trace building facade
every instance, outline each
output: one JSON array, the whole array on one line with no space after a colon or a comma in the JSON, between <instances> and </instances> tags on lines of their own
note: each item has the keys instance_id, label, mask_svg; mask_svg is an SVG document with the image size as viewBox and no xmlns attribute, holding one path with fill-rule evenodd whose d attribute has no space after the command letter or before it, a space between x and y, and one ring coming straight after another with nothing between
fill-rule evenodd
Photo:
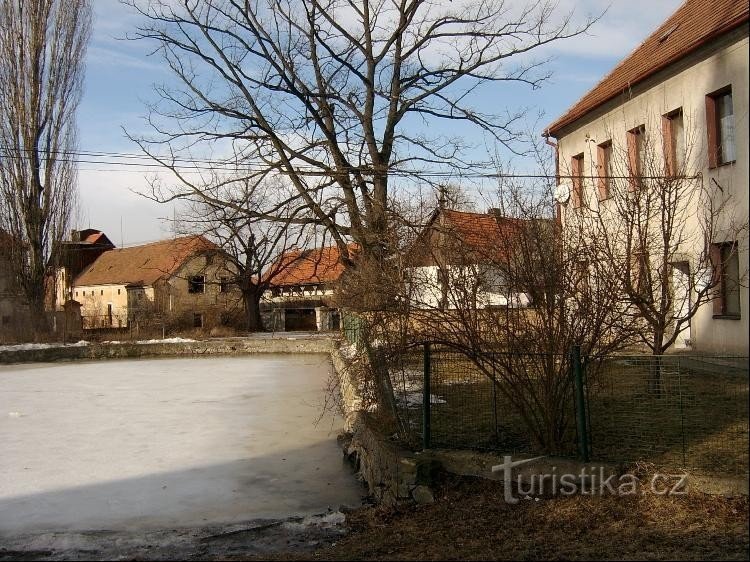
<instances>
[{"instance_id":1,"label":"building facade","mask_svg":"<svg viewBox=\"0 0 750 562\"><path fill-rule=\"evenodd\" d=\"M264 294L262 305L263 322L266 329L273 331L323 331L338 330L340 326L340 314L336 299L336 286L345 270L338 246L310 249L296 249L285 252L271 269L278 272L271 281L269 290Z\"/></svg>"},{"instance_id":2,"label":"building facade","mask_svg":"<svg viewBox=\"0 0 750 562\"><path fill-rule=\"evenodd\" d=\"M496 210L485 213L480 213L443 209L439 209L434 212L406 255L405 262L409 283L410 300L417 309L457 309L464 308L479 309L495 307L518 307L529 305L526 294L510 290L507 285L503 268L509 243L519 231L520 222L516 219L504 217Z\"/></svg>"},{"instance_id":3,"label":"building facade","mask_svg":"<svg viewBox=\"0 0 750 562\"><path fill-rule=\"evenodd\" d=\"M73 281L72 298L80 303L85 329L128 328L160 325L183 329L196 328L210 328L232 324L235 317L241 313L240 293L234 282L234 270L230 260L215 244L200 236L187 236L144 245L109 250L103 253Z\"/></svg>"},{"instance_id":4,"label":"building facade","mask_svg":"<svg viewBox=\"0 0 750 562\"><path fill-rule=\"evenodd\" d=\"M557 139L558 172L561 178L558 194L562 224L569 231L576 217L613 210L644 181L659 181L659 175L678 177L691 187L682 190L676 205L685 218L686 231L673 266L671 291L683 293L675 302L677 319L701 286L714 285L711 301L700 307L674 345L703 352L748 353L748 245L746 225L748 213L748 4L731 0L688 0L605 78L548 128L548 135ZM716 209L715 228L706 231L702 217ZM702 271L700 256L710 252L713 271ZM713 192L710 201L697 193Z\"/></svg>"}]
</instances>

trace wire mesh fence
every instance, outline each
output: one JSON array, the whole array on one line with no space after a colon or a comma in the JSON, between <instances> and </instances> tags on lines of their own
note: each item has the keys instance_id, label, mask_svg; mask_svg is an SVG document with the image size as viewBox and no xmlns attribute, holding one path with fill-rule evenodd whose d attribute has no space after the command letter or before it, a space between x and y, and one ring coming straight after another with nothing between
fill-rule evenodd
<instances>
[{"instance_id":1,"label":"wire mesh fence","mask_svg":"<svg viewBox=\"0 0 750 562\"><path fill-rule=\"evenodd\" d=\"M426 420L429 425L430 446L538 454L550 452L540 448L539 425L557 425L554 446L555 455L579 456L581 436L587 436L591 460L619 463L648 462L662 468L684 469L707 474L745 475L748 471L748 361L746 357L669 355L658 358L646 355L616 356L585 364L584 428L577 424L574 376L563 376L571 368L567 358L517 354L511 359L505 354L486 353L471 358L460 352L433 346L428 356L419 347L396 355L389 366L394 393L409 445L418 448L424 446ZM546 384L559 384L558 394L534 390ZM556 364L561 369L556 379L546 378L540 373L554 371ZM425 393L425 361L429 362L429 392ZM523 377L513 379L508 370L523 370ZM525 384L525 390L512 392L513 384ZM538 420L538 416L551 411L551 420ZM556 400L557 404L538 405L539 400ZM424 417L429 396L429 419ZM542 369L539 362L552 361Z\"/></svg>"},{"instance_id":2,"label":"wire mesh fence","mask_svg":"<svg viewBox=\"0 0 750 562\"><path fill-rule=\"evenodd\" d=\"M671 467L716 474L747 474L748 467L748 359L744 357L671 355L662 357L646 356L618 356L588 365L588 419L591 451L594 459L619 462L646 461L662 467Z\"/></svg>"},{"instance_id":3,"label":"wire mesh fence","mask_svg":"<svg viewBox=\"0 0 750 562\"><path fill-rule=\"evenodd\" d=\"M424 444L425 404L429 395L430 444L435 447L498 450L510 453L534 453L538 446L529 427L529 417L521 404L526 391L510 388L514 384L508 377L509 359L507 354L483 353L472 359L460 352L442 347L432 347L427 357L421 349L398 355L390 367L392 382L400 414L410 432L409 442L419 446ZM561 434L555 445L558 453L573 454L576 448L573 401L569 398L559 411L563 419L558 420ZM534 381L534 365L545 359L535 354L516 355L512 360L517 369L519 364L526 375L524 383L527 389L535 387L542 391L543 380ZM429 361L429 393L425 393L425 361ZM569 388L564 392L565 396L572 394L572 381L564 381ZM532 419L539 411L531 411Z\"/></svg>"}]
</instances>

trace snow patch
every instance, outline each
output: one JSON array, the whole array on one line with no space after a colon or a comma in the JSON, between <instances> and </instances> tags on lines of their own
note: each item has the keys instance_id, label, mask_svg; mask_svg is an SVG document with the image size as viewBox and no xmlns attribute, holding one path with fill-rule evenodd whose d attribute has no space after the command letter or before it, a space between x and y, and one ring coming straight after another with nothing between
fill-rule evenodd
<instances>
[{"instance_id":1,"label":"snow patch","mask_svg":"<svg viewBox=\"0 0 750 562\"><path fill-rule=\"evenodd\" d=\"M417 407L422 405L423 399L422 392L412 391L410 392L400 392L396 398L397 402L406 407ZM436 395L430 394L430 404L446 404L445 400Z\"/></svg>"},{"instance_id":2,"label":"snow patch","mask_svg":"<svg viewBox=\"0 0 750 562\"><path fill-rule=\"evenodd\" d=\"M35 350L56 348L75 347L83 347L89 345L89 342L82 340L75 343L66 344L62 343L31 343L7 345L0 346L0 352L7 351L20 351Z\"/></svg>"},{"instance_id":3,"label":"snow patch","mask_svg":"<svg viewBox=\"0 0 750 562\"><path fill-rule=\"evenodd\" d=\"M158 339L144 340L128 341L110 340L101 342L104 345L118 345L129 344L146 345L164 343L188 343L197 341L197 340L178 337L171 337L173 338Z\"/></svg>"},{"instance_id":4,"label":"snow patch","mask_svg":"<svg viewBox=\"0 0 750 562\"><path fill-rule=\"evenodd\" d=\"M342 356L346 359L351 360L355 358L358 354L357 348L355 344L347 344L349 345L344 345L340 347L340 352Z\"/></svg>"},{"instance_id":5,"label":"snow patch","mask_svg":"<svg viewBox=\"0 0 750 562\"><path fill-rule=\"evenodd\" d=\"M326 514L314 515L304 517L301 521L288 521L283 524L283 527L291 531L301 531L311 527L317 527L324 528L337 527L341 525L345 522L346 518L345 514L340 511L333 511Z\"/></svg>"}]
</instances>

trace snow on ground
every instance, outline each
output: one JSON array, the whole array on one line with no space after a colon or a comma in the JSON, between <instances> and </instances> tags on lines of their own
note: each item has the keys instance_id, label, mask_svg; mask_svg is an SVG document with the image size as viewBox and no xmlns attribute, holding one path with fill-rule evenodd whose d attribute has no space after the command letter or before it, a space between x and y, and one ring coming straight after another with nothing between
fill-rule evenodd
<instances>
[{"instance_id":1,"label":"snow on ground","mask_svg":"<svg viewBox=\"0 0 750 562\"><path fill-rule=\"evenodd\" d=\"M423 393L418 391L406 392L400 392L396 391L396 400L406 407L417 407L422 405L423 401ZM436 395L430 393L430 404L446 404L445 400Z\"/></svg>"},{"instance_id":2,"label":"snow on ground","mask_svg":"<svg viewBox=\"0 0 750 562\"><path fill-rule=\"evenodd\" d=\"M189 343L198 341L199 340L177 337L173 337L171 338L144 340L129 341L129 340L124 341L114 340L103 341L102 344L107 345L134 344L142 345L146 344L173 343Z\"/></svg>"},{"instance_id":3,"label":"snow on ground","mask_svg":"<svg viewBox=\"0 0 750 562\"><path fill-rule=\"evenodd\" d=\"M89 345L89 342L82 340L75 343L66 344L57 342L58 343L31 343L7 345L0 345L0 352L7 351L16 351L33 350L54 348L67 347L81 347Z\"/></svg>"}]
</instances>

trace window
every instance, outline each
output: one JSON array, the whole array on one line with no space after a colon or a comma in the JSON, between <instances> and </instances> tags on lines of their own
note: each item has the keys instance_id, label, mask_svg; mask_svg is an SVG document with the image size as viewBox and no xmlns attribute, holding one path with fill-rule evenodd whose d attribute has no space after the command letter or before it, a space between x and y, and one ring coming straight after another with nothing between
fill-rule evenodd
<instances>
[{"instance_id":1,"label":"window","mask_svg":"<svg viewBox=\"0 0 750 562\"><path fill-rule=\"evenodd\" d=\"M121 293L121 289L118 288L117 290L117 294L120 295Z\"/></svg>"},{"instance_id":2,"label":"window","mask_svg":"<svg viewBox=\"0 0 750 562\"><path fill-rule=\"evenodd\" d=\"M581 206L583 202L583 178L582 178L584 167L584 156L582 153L572 157L571 164L571 172L573 188L571 197L573 208L577 208Z\"/></svg>"},{"instance_id":3,"label":"window","mask_svg":"<svg viewBox=\"0 0 750 562\"><path fill-rule=\"evenodd\" d=\"M706 112L708 145L709 167L715 167L736 161L735 147L735 131L732 94L731 85L706 97Z\"/></svg>"},{"instance_id":4,"label":"window","mask_svg":"<svg viewBox=\"0 0 750 562\"><path fill-rule=\"evenodd\" d=\"M188 292L191 294L197 294L205 292L205 276L201 275L196 275L188 278Z\"/></svg>"},{"instance_id":5,"label":"window","mask_svg":"<svg viewBox=\"0 0 750 562\"><path fill-rule=\"evenodd\" d=\"M685 154L686 153L684 123L682 107L662 117L662 121L664 152L666 175L673 176L680 174L684 174Z\"/></svg>"},{"instance_id":6,"label":"window","mask_svg":"<svg viewBox=\"0 0 750 562\"><path fill-rule=\"evenodd\" d=\"M78 297L78 291L75 291L75 296Z\"/></svg>"},{"instance_id":7,"label":"window","mask_svg":"<svg viewBox=\"0 0 750 562\"><path fill-rule=\"evenodd\" d=\"M100 296L103 296L103 290L100 290Z\"/></svg>"},{"instance_id":8,"label":"window","mask_svg":"<svg viewBox=\"0 0 750 562\"><path fill-rule=\"evenodd\" d=\"M645 126L641 125L627 132L628 165L629 171L629 189L633 191L640 187L646 158L645 149L646 149Z\"/></svg>"},{"instance_id":9,"label":"window","mask_svg":"<svg viewBox=\"0 0 750 562\"><path fill-rule=\"evenodd\" d=\"M741 313L740 304L740 284L738 250L737 242L716 243L711 245L711 259L714 269L714 276L713 281L716 285L716 289L713 302L713 312L716 317L740 318Z\"/></svg>"},{"instance_id":10,"label":"window","mask_svg":"<svg viewBox=\"0 0 750 562\"><path fill-rule=\"evenodd\" d=\"M203 326L204 319L203 314L199 313L194 313L193 316L193 327L196 328L202 328Z\"/></svg>"},{"instance_id":11,"label":"window","mask_svg":"<svg viewBox=\"0 0 750 562\"><path fill-rule=\"evenodd\" d=\"M230 281L228 277L224 276L222 276L221 278L220 276L219 291L222 293L228 292L230 289Z\"/></svg>"},{"instance_id":12,"label":"window","mask_svg":"<svg viewBox=\"0 0 750 562\"><path fill-rule=\"evenodd\" d=\"M598 186L598 194L600 202L610 197L612 172L612 141L608 141L597 146L597 152Z\"/></svg>"}]
</instances>

